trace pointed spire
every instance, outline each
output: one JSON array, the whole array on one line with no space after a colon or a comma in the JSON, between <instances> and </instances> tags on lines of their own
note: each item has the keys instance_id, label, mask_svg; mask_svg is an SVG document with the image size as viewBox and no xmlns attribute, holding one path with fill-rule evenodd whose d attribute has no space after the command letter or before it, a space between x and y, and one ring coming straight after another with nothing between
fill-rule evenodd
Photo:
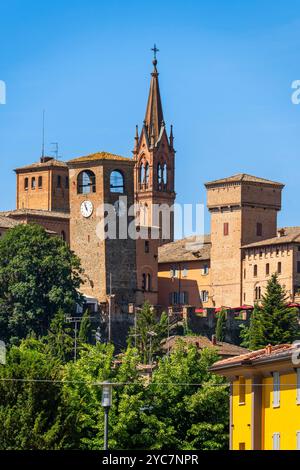
<instances>
[{"instance_id":1,"label":"pointed spire","mask_svg":"<svg viewBox=\"0 0 300 470\"><path fill-rule=\"evenodd\" d=\"M171 149L173 149L174 138L173 133L173 125L171 125L170 128L170 135L169 140Z\"/></svg>"},{"instance_id":2,"label":"pointed spire","mask_svg":"<svg viewBox=\"0 0 300 470\"><path fill-rule=\"evenodd\" d=\"M145 124L148 130L148 137L150 138L153 136L149 135L150 130L154 137L155 142L157 140L160 132L161 126L162 121L164 121L163 113L160 94L158 77L156 53L159 51L154 44L153 52L154 50L153 71L151 74L151 79L149 95L148 100L145 117Z\"/></svg>"},{"instance_id":3,"label":"pointed spire","mask_svg":"<svg viewBox=\"0 0 300 470\"><path fill-rule=\"evenodd\" d=\"M134 148L133 153L134 155L137 154L138 150L139 134L138 129L138 125L136 125L136 129L134 141L135 141L134 144Z\"/></svg>"}]
</instances>

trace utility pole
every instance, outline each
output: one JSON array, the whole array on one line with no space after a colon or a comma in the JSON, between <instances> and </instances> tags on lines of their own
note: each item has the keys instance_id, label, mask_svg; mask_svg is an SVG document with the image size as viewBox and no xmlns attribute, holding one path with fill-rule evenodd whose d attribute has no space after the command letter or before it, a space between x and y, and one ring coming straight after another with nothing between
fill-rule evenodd
<instances>
[{"instance_id":1,"label":"utility pole","mask_svg":"<svg viewBox=\"0 0 300 470\"><path fill-rule=\"evenodd\" d=\"M109 303L109 307L108 324L108 341L110 344L111 340L111 309L112 291L112 275L110 272L110 286Z\"/></svg>"}]
</instances>

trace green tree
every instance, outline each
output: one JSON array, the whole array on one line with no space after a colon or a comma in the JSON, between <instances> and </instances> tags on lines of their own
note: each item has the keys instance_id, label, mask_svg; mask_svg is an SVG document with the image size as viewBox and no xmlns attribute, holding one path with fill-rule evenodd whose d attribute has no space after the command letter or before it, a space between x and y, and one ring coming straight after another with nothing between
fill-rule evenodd
<instances>
[{"instance_id":1,"label":"green tree","mask_svg":"<svg viewBox=\"0 0 300 470\"><path fill-rule=\"evenodd\" d=\"M52 319L48 333L43 339L47 350L51 356L56 357L60 362L65 363L72 359L73 355L74 346L74 342L72 329L65 319L65 313L60 309L53 319Z\"/></svg>"},{"instance_id":2,"label":"green tree","mask_svg":"<svg viewBox=\"0 0 300 470\"><path fill-rule=\"evenodd\" d=\"M224 308L222 308L218 315L216 327L216 339L221 342L225 340L226 328L226 312Z\"/></svg>"},{"instance_id":3,"label":"green tree","mask_svg":"<svg viewBox=\"0 0 300 470\"><path fill-rule=\"evenodd\" d=\"M80 327L78 337L79 340L82 345L86 344L90 342L91 326L90 313L88 309L84 312L80 325Z\"/></svg>"},{"instance_id":4,"label":"green tree","mask_svg":"<svg viewBox=\"0 0 300 470\"><path fill-rule=\"evenodd\" d=\"M60 381L62 377L62 371L59 362L44 351L44 346L42 342L33 339L23 340L19 347L12 346L8 352L6 366L0 366L0 450L40 450L59 449L63 438L64 421L61 414L62 394L62 387Z\"/></svg>"},{"instance_id":5,"label":"green tree","mask_svg":"<svg viewBox=\"0 0 300 470\"><path fill-rule=\"evenodd\" d=\"M167 336L168 322L167 314L163 313L159 319L149 302L145 302L141 310L137 315L136 330L134 326L130 331L129 341L132 345L136 334L136 345L144 363L149 362L150 352L153 358L160 350L160 344L163 338Z\"/></svg>"},{"instance_id":6,"label":"green tree","mask_svg":"<svg viewBox=\"0 0 300 470\"><path fill-rule=\"evenodd\" d=\"M256 306L253 312L249 327L244 328L242 335L244 340L243 345L253 350L262 348L269 344L273 345L292 342L299 337L298 311L295 309L287 307L287 296L285 290L280 284L278 280L277 274L273 274L268 282L265 295L264 294L260 307Z\"/></svg>"},{"instance_id":7,"label":"green tree","mask_svg":"<svg viewBox=\"0 0 300 470\"><path fill-rule=\"evenodd\" d=\"M7 341L13 338L23 338L33 331L39 336L47 333L52 319L58 310L71 311L76 302L81 302L81 297L77 290L81 284L81 270L79 260L60 237L49 236L42 227L32 224L27 225L22 224L8 231L0 240L0 329L2 339Z\"/></svg>"}]
</instances>

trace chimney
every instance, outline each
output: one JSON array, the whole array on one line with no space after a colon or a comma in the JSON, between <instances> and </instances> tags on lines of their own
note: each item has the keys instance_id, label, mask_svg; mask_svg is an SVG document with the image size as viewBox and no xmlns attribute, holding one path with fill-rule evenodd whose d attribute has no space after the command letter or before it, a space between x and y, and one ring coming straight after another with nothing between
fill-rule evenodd
<instances>
[{"instance_id":1,"label":"chimney","mask_svg":"<svg viewBox=\"0 0 300 470\"><path fill-rule=\"evenodd\" d=\"M217 345L217 340L216 335L212 335L212 340L211 338L212 345L215 345L213 346Z\"/></svg>"},{"instance_id":2,"label":"chimney","mask_svg":"<svg viewBox=\"0 0 300 470\"><path fill-rule=\"evenodd\" d=\"M270 355L272 352L272 345L270 344L268 345L267 345L265 349L266 355Z\"/></svg>"}]
</instances>

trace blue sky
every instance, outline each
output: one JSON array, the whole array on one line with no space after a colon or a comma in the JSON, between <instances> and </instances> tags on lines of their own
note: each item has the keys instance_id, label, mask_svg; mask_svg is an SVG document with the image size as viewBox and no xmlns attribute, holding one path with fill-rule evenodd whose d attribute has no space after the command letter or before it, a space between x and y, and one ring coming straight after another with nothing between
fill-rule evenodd
<instances>
[{"instance_id":1,"label":"blue sky","mask_svg":"<svg viewBox=\"0 0 300 470\"><path fill-rule=\"evenodd\" d=\"M300 160L300 107L291 103L291 82L300 78L300 1L238 0L132 1L57 0L38 2L31 0L0 0L0 78L7 84L7 104L0 106L0 210L15 208L15 179L13 168L39 160L41 150L41 131L42 109L46 108L46 151L50 154L52 142L59 142L61 157L67 159L100 150L131 156L135 126L143 121L149 85L152 58L150 50L154 42L159 46L158 65L165 119L168 126L173 122L177 154L176 175L177 201L181 203L206 203L203 182L237 173L244 172L284 182L283 210L279 218L280 225L300 225L298 210L298 195Z\"/></svg>"}]
</instances>

